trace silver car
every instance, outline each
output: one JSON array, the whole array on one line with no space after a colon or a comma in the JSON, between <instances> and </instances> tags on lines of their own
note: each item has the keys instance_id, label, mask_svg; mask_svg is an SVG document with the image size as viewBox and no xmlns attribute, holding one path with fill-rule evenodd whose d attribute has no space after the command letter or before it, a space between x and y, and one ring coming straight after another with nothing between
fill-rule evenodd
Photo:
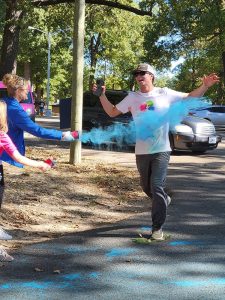
<instances>
[{"instance_id":1,"label":"silver car","mask_svg":"<svg viewBox=\"0 0 225 300\"><path fill-rule=\"evenodd\" d=\"M172 150L190 150L196 153L203 153L207 151L207 150L211 150L217 148L219 142L221 142L221 136L216 134L215 126L209 121L204 119L192 116L187 116L189 117L185 117L183 121L173 129L170 130L170 141Z\"/></svg>"},{"instance_id":2,"label":"silver car","mask_svg":"<svg viewBox=\"0 0 225 300\"><path fill-rule=\"evenodd\" d=\"M222 128L224 127L225 129L225 106L221 105L214 105L203 108L200 108L195 110L191 110L189 114L195 116L199 116L197 117L203 118L212 122L216 127L217 128L221 127Z\"/></svg>"}]
</instances>

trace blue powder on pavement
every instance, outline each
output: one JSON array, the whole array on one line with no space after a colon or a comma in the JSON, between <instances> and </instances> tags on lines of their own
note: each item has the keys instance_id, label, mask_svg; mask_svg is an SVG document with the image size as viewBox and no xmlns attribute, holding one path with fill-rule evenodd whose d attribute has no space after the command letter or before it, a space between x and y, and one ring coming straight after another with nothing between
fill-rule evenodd
<instances>
[{"instance_id":1,"label":"blue powder on pavement","mask_svg":"<svg viewBox=\"0 0 225 300\"><path fill-rule=\"evenodd\" d=\"M124 248L126 249L122 248L124 249L119 248L115 248L106 253L106 257L109 259L112 259L116 257L119 257L128 255L134 252L136 250L132 248Z\"/></svg>"}]
</instances>

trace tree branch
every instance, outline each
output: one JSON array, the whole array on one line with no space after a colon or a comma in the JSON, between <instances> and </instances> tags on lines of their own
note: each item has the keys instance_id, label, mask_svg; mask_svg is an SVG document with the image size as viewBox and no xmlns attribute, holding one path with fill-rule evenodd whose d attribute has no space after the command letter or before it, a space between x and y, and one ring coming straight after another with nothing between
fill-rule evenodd
<instances>
[{"instance_id":1,"label":"tree branch","mask_svg":"<svg viewBox=\"0 0 225 300\"><path fill-rule=\"evenodd\" d=\"M217 37L218 36L222 35L222 33L220 32L214 32L212 36L206 39L206 41L210 41Z\"/></svg>"},{"instance_id":2,"label":"tree branch","mask_svg":"<svg viewBox=\"0 0 225 300\"><path fill-rule=\"evenodd\" d=\"M144 11L131 6L122 4L117 2L115 2L108 0L86 0L86 3L89 4L103 5L106 6L116 8L123 10L129 11L135 14L143 16L145 15L150 16L152 16L152 11ZM41 7L51 5L55 5L65 3L74 3L74 0L33 0L32 2L34 6L39 7Z\"/></svg>"}]
</instances>

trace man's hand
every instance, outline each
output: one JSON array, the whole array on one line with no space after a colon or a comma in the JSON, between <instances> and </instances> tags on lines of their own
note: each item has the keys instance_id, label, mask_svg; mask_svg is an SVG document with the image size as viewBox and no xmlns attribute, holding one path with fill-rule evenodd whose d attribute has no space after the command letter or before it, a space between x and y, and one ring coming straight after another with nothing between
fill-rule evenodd
<instances>
[{"instance_id":1,"label":"man's hand","mask_svg":"<svg viewBox=\"0 0 225 300\"><path fill-rule=\"evenodd\" d=\"M220 79L217 75L216 73L212 73L208 75L206 75L202 78L202 82L205 87L208 88L209 88L220 81Z\"/></svg>"},{"instance_id":2,"label":"man's hand","mask_svg":"<svg viewBox=\"0 0 225 300\"><path fill-rule=\"evenodd\" d=\"M202 83L199 87L188 94L187 97L201 97L206 93L209 88L220 81L220 79L217 75L216 73L212 73L208 75L204 75L202 79Z\"/></svg>"},{"instance_id":3,"label":"man's hand","mask_svg":"<svg viewBox=\"0 0 225 300\"><path fill-rule=\"evenodd\" d=\"M101 86L102 90L101 95L99 97L100 101L105 112L111 117L115 117L121 114L121 113L107 98L105 93L106 91L106 86L104 85L105 86ZM93 92L97 90L98 87L97 84L93 84L92 89Z\"/></svg>"},{"instance_id":4,"label":"man's hand","mask_svg":"<svg viewBox=\"0 0 225 300\"><path fill-rule=\"evenodd\" d=\"M93 84L92 89L93 94L95 94L98 88L97 84ZM100 96L105 94L106 90L106 86L104 84L102 87L101 85L102 91Z\"/></svg>"},{"instance_id":5,"label":"man's hand","mask_svg":"<svg viewBox=\"0 0 225 300\"><path fill-rule=\"evenodd\" d=\"M65 131L67 132L63 132L62 137L62 139L60 140L65 141L72 142L79 139L79 132L77 131L71 131L73 132L69 131Z\"/></svg>"}]
</instances>

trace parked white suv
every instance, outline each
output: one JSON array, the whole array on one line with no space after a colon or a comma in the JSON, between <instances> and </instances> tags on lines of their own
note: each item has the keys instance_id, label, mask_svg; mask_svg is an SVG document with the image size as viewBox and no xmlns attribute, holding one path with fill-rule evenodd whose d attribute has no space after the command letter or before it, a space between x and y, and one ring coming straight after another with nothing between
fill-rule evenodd
<instances>
[{"instance_id":1,"label":"parked white suv","mask_svg":"<svg viewBox=\"0 0 225 300\"><path fill-rule=\"evenodd\" d=\"M221 142L221 136L216 134L215 126L209 121L204 119L192 116L187 116L179 125L175 126L175 129L171 129L170 134L170 141L172 150L190 150L196 153L203 153L207 151L207 150L211 150L217 148L219 142Z\"/></svg>"},{"instance_id":2,"label":"parked white suv","mask_svg":"<svg viewBox=\"0 0 225 300\"><path fill-rule=\"evenodd\" d=\"M189 114L195 116L199 116L197 117L203 118L210 121L217 127L225 127L225 106L221 105L214 105L203 108L200 108L195 110L191 110Z\"/></svg>"}]
</instances>

